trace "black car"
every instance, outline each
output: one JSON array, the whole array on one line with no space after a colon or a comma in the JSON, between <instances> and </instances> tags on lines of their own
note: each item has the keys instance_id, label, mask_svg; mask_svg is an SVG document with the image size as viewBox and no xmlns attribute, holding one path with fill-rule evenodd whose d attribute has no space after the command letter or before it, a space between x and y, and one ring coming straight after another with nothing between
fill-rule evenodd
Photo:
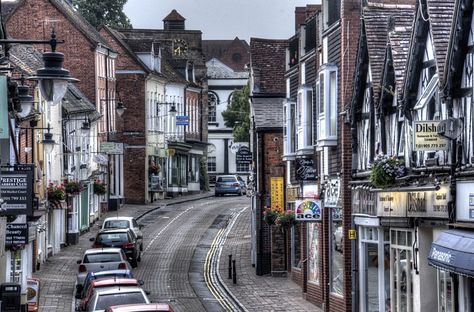
<instances>
[{"instance_id":1,"label":"black car","mask_svg":"<svg viewBox=\"0 0 474 312\"><path fill-rule=\"evenodd\" d=\"M141 260L141 256L140 245L137 237L131 229L109 229L99 231L96 237L89 240L93 242L92 248L99 248L112 247L121 248L125 253L132 267L136 268Z\"/></svg>"}]
</instances>

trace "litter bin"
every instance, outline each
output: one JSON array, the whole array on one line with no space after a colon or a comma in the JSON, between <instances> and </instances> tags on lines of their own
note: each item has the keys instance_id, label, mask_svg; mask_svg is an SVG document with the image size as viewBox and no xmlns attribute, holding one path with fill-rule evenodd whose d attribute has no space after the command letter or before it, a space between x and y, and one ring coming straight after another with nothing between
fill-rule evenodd
<instances>
[{"instance_id":1,"label":"litter bin","mask_svg":"<svg viewBox=\"0 0 474 312\"><path fill-rule=\"evenodd\" d=\"M8 311L12 311L19 312L21 308L21 285L16 283L4 283L0 285L0 293L1 307L0 311L4 312Z\"/></svg>"},{"instance_id":2,"label":"litter bin","mask_svg":"<svg viewBox=\"0 0 474 312\"><path fill-rule=\"evenodd\" d=\"M120 198L109 198L108 205L108 211L117 211L119 209L120 205Z\"/></svg>"}]
</instances>

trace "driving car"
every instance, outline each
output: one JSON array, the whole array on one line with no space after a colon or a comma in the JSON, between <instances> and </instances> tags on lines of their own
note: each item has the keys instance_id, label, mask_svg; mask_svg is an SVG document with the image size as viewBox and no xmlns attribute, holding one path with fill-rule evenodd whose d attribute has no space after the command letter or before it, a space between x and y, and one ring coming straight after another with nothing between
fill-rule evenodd
<instances>
[{"instance_id":1,"label":"driving car","mask_svg":"<svg viewBox=\"0 0 474 312\"><path fill-rule=\"evenodd\" d=\"M216 177L215 192L215 196L222 196L226 194L236 194L240 196L246 194L247 189L245 181L241 177L237 175L224 175Z\"/></svg>"},{"instance_id":2,"label":"driving car","mask_svg":"<svg viewBox=\"0 0 474 312\"><path fill-rule=\"evenodd\" d=\"M135 218L131 217L118 216L116 217L110 217L105 219L101 227L103 230L116 228L123 229L131 229L134 233L137 238L140 246L140 251L143 251L143 235L141 231L142 225L138 224Z\"/></svg>"},{"instance_id":3,"label":"driving car","mask_svg":"<svg viewBox=\"0 0 474 312\"><path fill-rule=\"evenodd\" d=\"M138 287L143 285L143 281L140 281L136 279L130 278L119 278L113 277L115 278L109 278L93 280L89 285L84 296L79 304L78 311L85 311L89 301L92 297L94 290L107 287L120 286L134 286Z\"/></svg>"},{"instance_id":4,"label":"driving car","mask_svg":"<svg viewBox=\"0 0 474 312\"><path fill-rule=\"evenodd\" d=\"M161 303L151 303L149 304L134 304L120 305L112 306L106 309L105 312L172 312L174 311L170 305L169 304Z\"/></svg>"},{"instance_id":5,"label":"driving car","mask_svg":"<svg viewBox=\"0 0 474 312\"><path fill-rule=\"evenodd\" d=\"M121 248L125 253L130 262L130 263L133 268L137 267L139 262L141 261L141 253L139 245L138 239L134 233L131 229L110 229L106 230L100 230L97 234L95 238L89 238L93 243L92 248L97 248L112 247Z\"/></svg>"},{"instance_id":6,"label":"driving car","mask_svg":"<svg viewBox=\"0 0 474 312\"><path fill-rule=\"evenodd\" d=\"M114 287L109 287L102 289L96 289L93 294L87 305L85 311L105 311L108 307L116 305L131 304L139 304L150 303L150 302L145 292L142 288L133 286L124 286L122 287L116 286Z\"/></svg>"},{"instance_id":7,"label":"driving car","mask_svg":"<svg viewBox=\"0 0 474 312\"><path fill-rule=\"evenodd\" d=\"M119 248L93 248L85 251L83 258L77 261L77 264L79 264L77 277L76 280L76 293L81 292L88 272L95 272L118 269L123 270L131 270L131 267L123 250Z\"/></svg>"},{"instance_id":8,"label":"driving car","mask_svg":"<svg viewBox=\"0 0 474 312\"><path fill-rule=\"evenodd\" d=\"M117 278L133 278L133 274L131 270L108 270L106 271L92 272L88 272L85 279L83 283L83 288L81 292L77 293L76 294L76 298L79 299L83 298L87 289L92 281L97 279L110 278L114 277Z\"/></svg>"}]
</instances>

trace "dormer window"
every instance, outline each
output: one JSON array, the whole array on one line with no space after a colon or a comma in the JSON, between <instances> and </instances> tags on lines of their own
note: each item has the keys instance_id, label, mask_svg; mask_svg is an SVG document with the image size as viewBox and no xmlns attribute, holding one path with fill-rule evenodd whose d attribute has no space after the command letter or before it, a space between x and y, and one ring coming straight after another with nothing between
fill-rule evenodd
<instances>
[{"instance_id":1,"label":"dormer window","mask_svg":"<svg viewBox=\"0 0 474 312\"><path fill-rule=\"evenodd\" d=\"M317 95L317 115L318 122L317 129L318 145L319 147L326 146L333 146L337 145L337 114L338 94L337 83L338 79L337 74L337 66L325 64L321 68L318 75L318 79L316 83Z\"/></svg>"}]
</instances>

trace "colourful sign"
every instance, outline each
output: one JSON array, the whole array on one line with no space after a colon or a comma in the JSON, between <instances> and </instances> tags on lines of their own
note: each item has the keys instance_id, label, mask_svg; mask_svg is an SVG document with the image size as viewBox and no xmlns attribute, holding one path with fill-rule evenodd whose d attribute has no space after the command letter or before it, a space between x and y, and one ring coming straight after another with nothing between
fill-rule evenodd
<instances>
[{"instance_id":1,"label":"colourful sign","mask_svg":"<svg viewBox=\"0 0 474 312\"><path fill-rule=\"evenodd\" d=\"M321 200L299 200L295 202L295 219L298 221L321 221Z\"/></svg>"},{"instance_id":2,"label":"colourful sign","mask_svg":"<svg viewBox=\"0 0 474 312\"><path fill-rule=\"evenodd\" d=\"M272 210L275 210L281 212L279 213L283 213L285 209L284 208L284 181L283 177L270 177L271 195L271 204Z\"/></svg>"}]
</instances>

